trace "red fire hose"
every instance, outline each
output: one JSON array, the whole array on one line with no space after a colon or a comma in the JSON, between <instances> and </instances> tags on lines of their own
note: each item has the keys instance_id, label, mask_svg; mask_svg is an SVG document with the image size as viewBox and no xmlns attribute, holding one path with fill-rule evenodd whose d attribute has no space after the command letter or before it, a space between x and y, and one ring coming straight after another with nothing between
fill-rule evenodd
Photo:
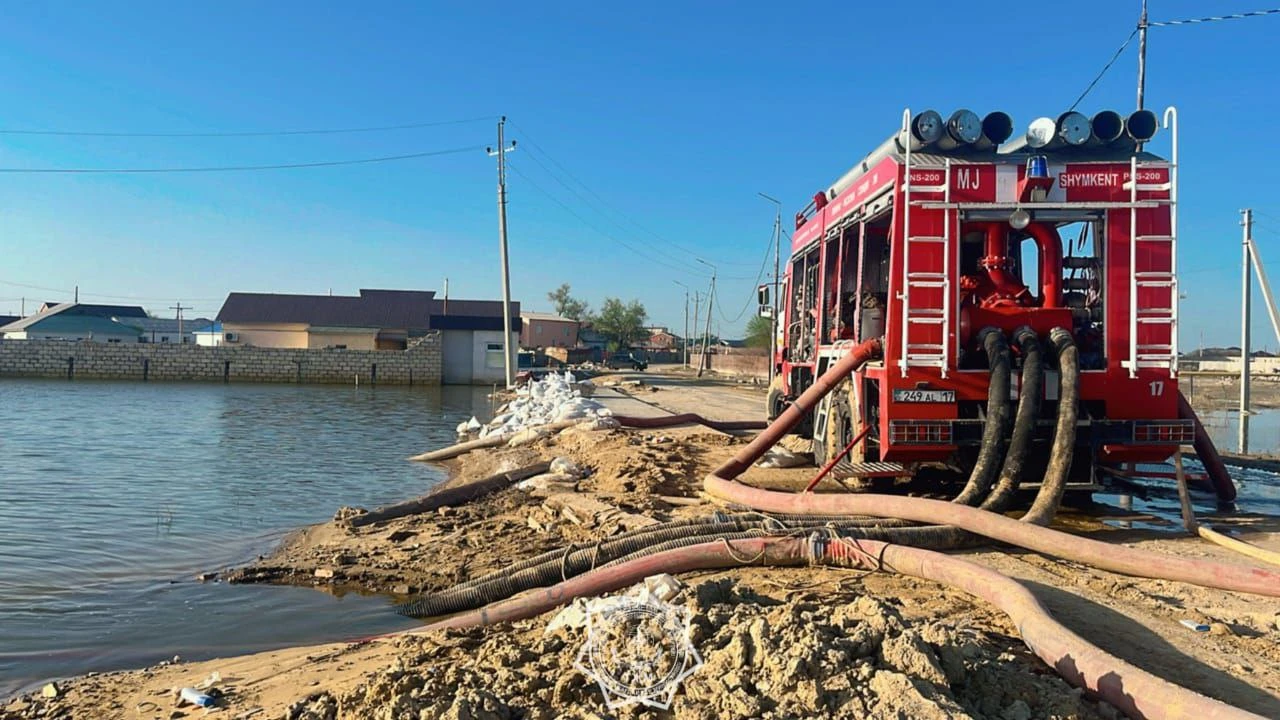
<instances>
[{"instance_id":1,"label":"red fire hose","mask_svg":"<svg viewBox=\"0 0 1280 720\"><path fill-rule=\"evenodd\" d=\"M915 577L937 581L983 599L1005 612L1019 629L1025 644L1073 685L1090 689L1131 717L1196 720L1256 718L1260 717L1172 684L1108 654L1057 622L1025 587L999 573L963 559L932 551L872 541L831 541L824 538L804 538L766 538L710 542L649 555L577 576L548 588L524 594L411 631L414 635L435 630L489 625L533 617L578 598L597 595L623 588L654 574L752 565L789 566L813 564L890 570Z\"/></svg>"},{"instance_id":2,"label":"red fire hose","mask_svg":"<svg viewBox=\"0 0 1280 720\"><path fill-rule=\"evenodd\" d=\"M1050 555L1133 576L1188 582L1203 586L1280 597L1280 572L1149 552L1088 539L1018 521L1004 516L955 503L927 499L876 494L836 495L795 494L758 489L735 482L740 475L795 426L834 386L880 352L880 340L871 340L861 344L831 366L761 434L703 480L705 490L714 497L765 512L836 515L843 514L899 518L918 522L955 526L983 536Z\"/></svg>"}]
</instances>

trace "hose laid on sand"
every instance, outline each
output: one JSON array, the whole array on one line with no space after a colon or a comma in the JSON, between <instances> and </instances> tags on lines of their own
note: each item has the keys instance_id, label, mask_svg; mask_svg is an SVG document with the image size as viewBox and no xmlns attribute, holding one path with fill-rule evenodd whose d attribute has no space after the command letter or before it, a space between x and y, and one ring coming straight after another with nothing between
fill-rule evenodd
<instances>
[{"instance_id":1,"label":"hose laid on sand","mask_svg":"<svg viewBox=\"0 0 1280 720\"><path fill-rule=\"evenodd\" d=\"M453 458L476 450L506 445L517 433L504 433L468 441L409 457L409 461L436 462ZM529 428L526 430L540 430L551 432L567 429L585 421L581 419L559 421L544 425Z\"/></svg>"},{"instance_id":2,"label":"hose laid on sand","mask_svg":"<svg viewBox=\"0 0 1280 720\"><path fill-rule=\"evenodd\" d=\"M1280 552L1266 549L1216 531L1201 525L1196 528L1199 536L1223 547L1264 562L1280 565Z\"/></svg>"},{"instance_id":3,"label":"hose laid on sand","mask_svg":"<svg viewBox=\"0 0 1280 720\"><path fill-rule=\"evenodd\" d=\"M640 428L663 428L681 425L698 424L726 433L748 430L762 430L769 424L765 421L724 421L709 419L695 413L684 413L674 415L653 417L613 416L623 427Z\"/></svg>"},{"instance_id":4,"label":"hose laid on sand","mask_svg":"<svg viewBox=\"0 0 1280 720\"><path fill-rule=\"evenodd\" d=\"M379 508L361 515L352 516L345 522L352 527L360 527L410 515L434 511L442 507L464 504L484 495L503 489L521 481L548 472L552 463L545 461L506 472L496 474L477 481L440 489L415 499Z\"/></svg>"},{"instance_id":5,"label":"hose laid on sand","mask_svg":"<svg viewBox=\"0 0 1280 720\"><path fill-rule=\"evenodd\" d=\"M534 588L546 587L593 570L654 552L722 539L731 540L782 534L806 533L816 531L828 533L845 532L861 537L888 540L897 538L891 531L897 526L878 518L810 518L797 526L789 526L755 512L727 518L724 522L658 525L591 544L572 545L508 567L432 594L424 595L396 607L396 613L415 618L429 618L481 607Z\"/></svg>"},{"instance_id":6,"label":"hose laid on sand","mask_svg":"<svg viewBox=\"0 0 1280 720\"><path fill-rule=\"evenodd\" d=\"M907 521L896 521L873 517L800 515L768 514L752 511L732 514L716 512L711 515L679 519L626 531L597 542L573 544L520 561L494 572L452 586L449 590L461 590L477 586L530 568L553 564L558 570L563 568L568 554L578 550L600 548L599 552L607 552L606 544L632 539L654 539L672 530L678 530L692 534L703 534L711 529L730 530L743 530L754 527L781 533L800 527L814 527L840 523L846 526L908 524ZM747 521L754 521L754 525L747 525Z\"/></svg>"},{"instance_id":7,"label":"hose laid on sand","mask_svg":"<svg viewBox=\"0 0 1280 720\"><path fill-rule=\"evenodd\" d=\"M758 430L767 427L767 421L722 421L709 419L695 413L685 413L674 415L651 417L612 416L621 426L636 428L664 428L682 425L698 424L723 432L729 433L747 430ZM504 433L464 442L436 450L409 457L409 461L426 462L436 462L453 458L476 450L504 446L519 433ZM522 432L528 430L556 432L590 421L586 417L525 428Z\"/></svg>"},{"instance_id":8,"label":"hose laid on sand","mask_svg":"<svg viewBox=\"0 0 1280 720\"><path fill-rule=\"evenodd\" d=\"M803 418L834 386L880 352L881 343L877 338L856 346L850 353L833 364L762 433L704 479L704 489L715 498L765 512L868 515L903 519L938 525L952 525L986 537L1053 556L1087 564L1105 570L1133 576L1188 582L1202 586L1280 597L1280 572L1179 557L1113 545L1048 529L961 504L928 499L876 494L836 495L794 494L757 489L735 481L743 473Z\"/></svg>"},{"instance_id":9,"label":"hose laid on sand","mask_svg":"<svg viewBox=\"0 0 1280 720\"><path fill-rule=\"evenodd\" d=\"M1024 586L1007 577L969 561L927 550L864 540L854 541L813 536L805 538L758 538L709 542L652 554L578 576L554 586L434 623L406 634L420 634L436 630L490 625L533 617L578 598L621 589L654 574L755 565L766 566L820 565L873 570L884 569L948 585L992 603L1012 619L1027 646L1073 685L1091 690L1131 717L1188 720L1241 720L1261 717L1224 704L1161 679L1101 650L1056 621Z\"/></svg>"}]
</instances>

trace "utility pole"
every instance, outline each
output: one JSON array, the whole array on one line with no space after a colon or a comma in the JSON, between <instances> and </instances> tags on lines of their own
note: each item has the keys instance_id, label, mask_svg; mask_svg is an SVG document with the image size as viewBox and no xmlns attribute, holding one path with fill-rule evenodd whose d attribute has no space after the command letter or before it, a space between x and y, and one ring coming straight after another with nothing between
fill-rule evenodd
<instances>
[{"instance_id":1,"label":"utility pole","mask_svg":"<svg viewBox=\"0 0 1280 720\"><path fill-rule=\"evenodd\" d=\"M178 326L178 342L180 345L183 341L183 323L182 312L184 308L180 301L174 306L170 306L170 309L176 310L176 314ZM184 309L190 309L189 305L188 307Z\"/></svg>"},{"instance_id":2,"label":"utility pole","mask_svg":"<svg viewBox=\"0 0 1280 720\"><path fill-rule=\"evenodd\" d=\"M701 294L694 290L694 309L692 317L693 319L695 333L697 330L697 325L699 324L700 312L700 306ZM697 344L695 340L695 348Z\"/></svg>"},{"instance_id":3,"label":"utility pole","mask_svg":"<svg viewBox=\"0 0 1280 720\"><path fill-rule=\"evenodd\" d=\"M714 302L714 298L716 282L716 270L715 266L699 258L694 258L700 263L708 266L712 270L709 293L707 298L708 302L707 315L702 351L701 362L696 376L701 377L708 363L709 352L709 342L711 323L712 307Z\"/></svg>"},{"instance_id":4,"label":"utility pole","mask_svg":"<svg viewBox=\"0 0 1280 720\"><path fill-rule=\"evenodd\" d=\"M498 204L502 289L503 315L504 320L503 331L504 363L506 387L511 388L514 384L514 377L512 363L511 332L511 318L506 210L505 167L505 152L515 151L516 143L513 139L509 148L504 145L504 134L505 116L501 116L497 128L498 137L497 150L486 148L488 155L497 157L498 177Z\"/></svg>"},{"instance_id":5,"label":"utility pole","mask_svg":"<svg viewBox=\"0 0 1280 720\"><path fill-rule=\"evenodd\" d=\"M1242 312L1240 397L1238 440L1239 452L1243 454L1248 452L1248 434L1250 395L1250 337L1251 265L1250 251L1252 223L1252 209L1244 209L1242 213L1243 238L1242 243L1243 260L1242 267Z\"/></svg>"},{"instance_id":6,"label":"utility pole","mask_svg":"<svg viewBox=\"0 0 1280 720\"><path fill-rule=\"evenodd\" d=\"M449 295L449 279L445 276L443 286L444 293L442 313L443 315L447 315L447 306Z\"/></svg>"},{"instance_id":7,"label":"utility pole","mask_svg":"<svg viewBox=\"0 0 1280 720\"><path fill-rule=\"evenodd\" d=\"M21 299L21 317L26 317L25 308L25 297L24 295Z\"/></svg>"},{"instance_id":8,"label":"utility pole","mask_svg":"<svg viewBox=\"0 0 1280 720\"><path fill-rule=\"evenodd\" d=\"M771 385L775 377L775 367L777 351L778 319L779 302L778 298L780 265L780 246L781 228L780 224L781 210L781 202L763 193L759 192L759 196L775 204L776 211L773 232L774 254L775 263L771 291L771 326L769 347L768 380Z\"/></svg>"},{"instance_id":9,"label":"utility pole","mask_svg":"<svg viewBox=\"0 0 1280 720\"><path fill-rule=\"evenodd\" d=\"M685 292L684 315L684 329L682 338L683 350L683 364L686 369L689 361L688 352L689 309L689 287L679 281L673 280L674 283L684 288Z\"/></svg>"},{"instance_id":10,"label":"utility pole","mask_svg":"<svg viewBox=\"0 0 1280 720\"><path fill-rule=\"evenodd\" d=\"M1142 0L1142 8L1138 26L1139 38L1138 69L1137 100L1137 110L1144 110L1144 100L1145 86L1148 21L1147 0Z\"/></svg>"},{"instance_id":11,"label":"utility pole","mask_svg":"<svg viewBox=\"0 0 1280 720\"><path fill-rule=\"evenodd\" d=\"M77 305L78 303L78 286L77 284L74 288L74 301Z\"/></svg>"}]
</instances>

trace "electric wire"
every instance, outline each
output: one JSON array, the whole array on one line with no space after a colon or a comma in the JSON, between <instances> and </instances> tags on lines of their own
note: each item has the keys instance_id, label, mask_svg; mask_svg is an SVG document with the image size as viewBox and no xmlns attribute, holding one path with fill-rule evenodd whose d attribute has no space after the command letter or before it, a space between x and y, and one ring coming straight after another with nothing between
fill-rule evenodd
<instances>
[{"instance_id":1,"label":"electric wire","mask_svg":"<svg viewBox=\"0 0 1280 720\"><path fill-rule=\"evenodd\" d=\"M1111 58L1104 66L1070 107L1067 112L1073 111L1085 98L1094 88L1097 84L1119 58L1138 33L1140 29L1135 28L1115 52Z\"/></svg>"},{"instance_id":2,"label":"electric wire","mask_svg":"<svg viewBox=\"0 0 1280 720\"><path fill-rule=\"evenodd\" d=\"M144 168L22 168L0 167L0 173L9 174L154 174L222 172L277 170L358 165L398 161L476 151L484 148L483 144L444 150L420 152L358 159L272 164L226 166Z\"/></svg>"},{"instance_id":3,"label":"electric wire","mask_svg":"<svg viewBox=\"0 0 1280 720\"><path fill-rule=\"evenodd\" d=\"M413 129L470 123L494 119L498 116L483 116L455 120L433 121L381 126L290 130L248 131L181 132L149 132L75 131L15 129L0 128L0 135L142 138L222 138L267 137L369 133Z\"/></svg>"},{"instance_id":4,"label":"electric wire","mask_svg":"<svg viewBox=\"0 0 1280 720\"><path fill-rule=\"evenodd\" d=\"M1280 8L1269 9L1205 17L1153 22L1148 23L1149 27L1159 27L1189 25L1208 23L1229 20L1235 20L1280 14Z\"/></svg>"},{"instance_id":5,"label":"electric wire","mask_svg":"<svg viewBox=\"0 0 1280 720\"><path fill-rule=\"evenodd\" d=\"M188 300L194 302L218 302L226 298L191 298L165 297L143 297L127 295L118 295L81 291L79 295L87 297L94 297L123 300L150 301L167 301ZM55 288L23 283L0 279L0 285L4 285L67 295L74 295L76 291L63 288Z\"/></svg>"},{"instance_id":6,"label":"electric wire","mask_svg":"<svg viewBox=\"0 0 1280 720\"><path fill-rule=\"evenodd\" d=\"M727 323L731 325L738 322L756 298L755 291L759 286L767 266L770 254L773 249L775 240L771 234L771 239L769 243L766 247L764 257L762 261L760 269L757 275L752 289L752 293L742 308L732 320L727 317L717 299L716 307L723 320Z\"/></svg>"},{"instance_id":7,"label":"electric wire","mask_svg":"<svg viewBox=\"0 0 1280 720\"><path fill-rule=\"evenodd\" d=\"M657 265L699 277L701 273L689 268L676 265L653 257L643 252L634 246L614 236L587 219L520 170L515 164L508 160L506 164L506 168L521 178L537 191L545 196L589 228L605 238L629 250L639 257Z\"/></svg>"},{"instance_id":8,"label":"electric wire","mask_svg":"<svg viewBox=\"0 0 1280 720\"><path fill-rule=\"evenodd\" d=\"M1151 22L1147 22L1147 27L1164 27L1201 24L1229 20L1235 20L1280 14L1280 8L1270 9L1196 18ZM1140 30L1138 25L1129 35L1098 74L1070 107L1068 111L1073 111L1093 89L1129 45Z\"/></svg>"},{"instance_id":9,"label":"electric wire","mask_svg":"<svg viewBox=\"0 0 1280 720\"><path fill-rule=\"evenodd\" d=\"M523 140L567 176L581 187L598 202L641 231L663 243L695 257L705 257L705 254L688 248L667 239L638 222L609 202L584 182L579 179L531 137L527 131L509 118L507 123L524 136ZM736 261L720 261L713 264L731 266L748 266L752 263ZM555 177L554 173L530 153L529 157L551 175ZM592 205L587 200L574 192L585 204ZM557 182L568 188L567 184L557 178ZM597 212L605 213L596 208Z\"/></svg>"}]
</instances>

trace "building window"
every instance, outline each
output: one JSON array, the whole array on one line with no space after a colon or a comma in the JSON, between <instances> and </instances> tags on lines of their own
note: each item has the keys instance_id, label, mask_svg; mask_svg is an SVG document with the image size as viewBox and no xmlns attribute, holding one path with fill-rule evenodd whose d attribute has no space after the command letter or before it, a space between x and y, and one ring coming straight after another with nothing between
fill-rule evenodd
<instances>
[{"instance_id":1,"label":"building window","mask_svg":"<svg viewBox=\"0 0 1280 720\"><path fill-rule=\"evenodd\" d=\"M167 343L169 340L168 336L161 336L160 341L163 343Z\"/></svg>"},{"instance_id":2,"label":"building window","mask_svg":"<svg viewBox=\"0 0 1280 720\"><path fill-rule=\"evenodd\" d=\"M188 336L185 335L181 337L181 343L186 344L188 344L189 340Z\"/></svg>"},{"instance_id":3,"label":"building window","mask_svg":"<svg viewBox=\"0 0 1280 720\"><path fill-rule=\"evenodd\" d=\"M503 343L487 343L485 357L485 366L488 368L505 368Z\"/></svg>"},{"instance_id":4,"label":"building window","mask_svg":"<svg viewBox=\"0 0 1280 720\"><path fill-rule=\"evenodd\" d=\"M535 334L537 335L541 335L542 333L542 329L543 329L541 325L535 325Z\"/></svg>"},{"instance_id":5,"label":"building window","mask_svg":"<svg viewBox=\"0 0 1280 720\"><path fill-rule=\"evenodd\" d=\"M120 343L121 341L120 339L116 338L110 338L106 341L109 343Z\"/></svg>"}]
</instances>

